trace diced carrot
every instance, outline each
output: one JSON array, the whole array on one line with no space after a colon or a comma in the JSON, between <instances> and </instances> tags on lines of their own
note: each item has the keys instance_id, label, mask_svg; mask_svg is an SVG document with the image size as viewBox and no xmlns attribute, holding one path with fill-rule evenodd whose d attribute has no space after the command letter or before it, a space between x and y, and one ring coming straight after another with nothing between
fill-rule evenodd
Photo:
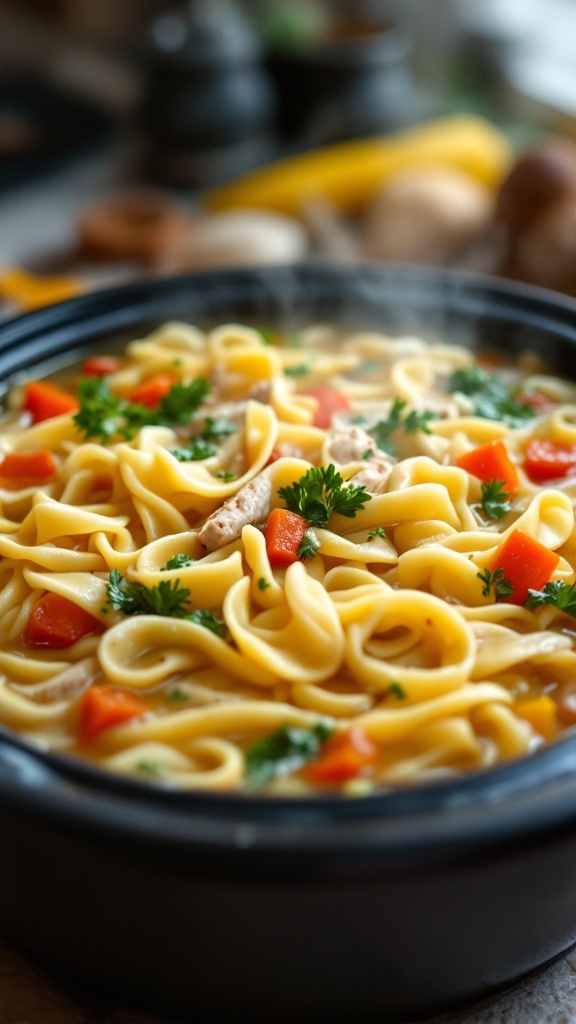
<instances>
[{"instance_id":1,"label":"diced carrot","mask_svg":"<svg viewBox=\"0 0 576 1024\"><path fill-rule=\"evenodd\" d=\"M272 567L285 567L298 560L298 550L308 527L306 520L298 514L282 508L278 508L271 511L266 528L265 535L267 554Z\"/></svg>"},{"instance_id":2,"label":"diced carrot","mask_svg":"<svg viewBox=\"0 0 576 1024\"><path fill-rule=\"evenodd\" d=\"M519 529L515 529L509 535L500 548L490 568L494 571L501 566L503 577L511 582L514 591L505 600L510 603L522 605L528 596L528 589L540 590L549 580L559 561L559 556L548 548Z\"/></svg>"},{"instance_id":3,"label":"diced carrot","mask_svg":"<svg viewBox=\"0 0 576 1024\"><path fill-rule=\"evenodd\" d=\"M23 409L31 413L33 422L37 423L53 417L76 411L79 407L78 399L64 391L56 385L47 381L31 381L26 384Z\"/></svg>"},{"instance_id":4,"label":"diced carrot","mask_svg":"<svg viewBox=\"0 0 576 1024\"><path fill-rule=\"evenodd\" d=\"M10 453L4 456L0 464L0 478L12 482L43 482L49 480L56 472L56 464L51 453L47 450L20 452Z\"/></svg>"},{"instance_id":5,"label":"diced carrot","mask_svg":"<svg viewBox=\"0 0 576 1024\"><path fill-rule=\"evenodd\" d=\"M31 646L44 646L57 649L70 647L84 636L102 630L99 621L88 612L65 597L52 592L47 592L34 604L24 635L24 642Z\"/></svg>"},{"instance_id":6,"label":"diced carrot","mask_svg":"<svg viewBox=\"0 0 576 1024\"><path fill-rule=\"evenodd\" d=\"M540 483L564 477L576 469L576 445L561 445L547 439L537 438L532 438L526 446L524 467L527 474L533 482Z\"/></svg>"},{"instance_id":7,"label":"diced carrot","mask_svg":"<svg viewBox=\"0 0 576 1024\"><path fill-rule=\"evenodd\" d=\"M332 388L325 386L318 386L310 388L305 392L306 396L315 398L318 402L318 406L312 421L313 426L323 429L328 429L332 424L333 415L337 412L342 412L350 409L350 403L346 395Z\"/></svg>"},{"instance_id":8,"label":"diced carrot","mask_svg":"<svg viewBox=\"0 0 576 1024\"><path fill-rule=\"evenodd\" d=\"M162 373L138 385L130 395L130 402L140 404L152 408L157 408L162 398L166 396L177 380L174 376Z\"/></svg>"},{"instance_id":9,"label":"diced carrot","mask_svg":"<svg viewBox=\"0 0 576 1024\"><path fill-rule=\"evenodd\" d=\"M279 450L275 448L273 448L267 461L266 465L271 465L281 457L281 454Z\"/></svg>"},{"instance_id":10,"label":"diced carrot","mask_svg":"<svg viewBox=\"0 0 576 1024\"><path fill-rule=\"evenodd\" d=\"M545 694L535 699L517 702L514 707L515 713L530 724L536 733L548 741L553 739L557 732L556 705L553 699Z\"/></svg>"},{"instance_id":11,"label":"diced carrot","mask_svg":"<svg viewBox=\"0 0 576 1024\"><path fill-rule=\"evenodd\" d=\"M82 374L85 376L95 376L102 377L116 372L122 365L122 360L114 356L103 354L88 358L82 365Z\"/></svg>"},{"instance_id":12,"label":"diced carrot","mask_svg":"<svg viewBox=\"0 0 576 1024\"><path fill-rule=\"evenodd\" d=\"M487 483L494 480L504 482L506 492L510 498L517 492L519 482L516 467L512 461L502 440L498 439L464 454L456 460L456 465L474 476Z\"/></svg>"},{"instance_id":13,"label":"diced carrot","mask_svg":"<svg viewBox=\"0 0 576 1024\"><path fill-rule=\"evenodd\" d=\"M375 760L377 749L375 745L360 727L354 726L347 732L337 734L329 739L323 747L319 757L308 765L304 771L307 778L317 783L335 784L344 782L356 777Z\"/></svg>"},{"instance_id":14,"label":"diced carrot","mask_svg":"<svg viewBox=\"0 0 576 1024\"><path fill-rule=\"evenodd\" d=\"M148 710L146 703L137 695L126 691L97 684L91 686L84 695L80 704L79 723L79 730L81 738L85 741L90 741L103 731L130 720L143 714Z\"/></svg>"}]
</instances>

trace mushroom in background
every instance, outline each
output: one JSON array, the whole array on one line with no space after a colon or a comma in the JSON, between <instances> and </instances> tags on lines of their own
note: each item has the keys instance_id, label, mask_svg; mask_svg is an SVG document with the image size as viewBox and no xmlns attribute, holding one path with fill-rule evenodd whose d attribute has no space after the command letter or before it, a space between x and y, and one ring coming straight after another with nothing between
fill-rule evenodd
<instances>
[{"instance_id":1,"label":"mushroom in background","mask_svg":"<svg viewBox=\"0 0 576 1024\"><path fill-rule=\"evenodd\" d=\"M363 240L365 255L374 260L447 265L457 260L489 230L494 218L494 195L490 190L464 173L453 169L430 166L404 171L391 178L367 207L364 218Z\"/></svg>"},{"instance_id":2,"label":"mushroom in background","mask_svg":"<svg viewBox=\"0 0 576 1024\"><path fill-rule=\"evenodd\" d=\"M305 257L309 249L309 237L303 226L294 219L266 211L247 210L200 216L192 223L186 238L175 255L170 269L182 271L237 266L253 266L279 264L295 262Z\"/></svg>"},{"instance_id":3,"label":"mushroom in background","mask_svg":"<svg viewBox=\"0 0 576 1024\"><path fill-rule=\"evenodd\" d=\"M576 295L576 144L565 138L552 138L542 143L519 158L501 187L497 201L496 216L506 233L506 253L500 272L509 277Z\"/></svg>"}]
</instances>

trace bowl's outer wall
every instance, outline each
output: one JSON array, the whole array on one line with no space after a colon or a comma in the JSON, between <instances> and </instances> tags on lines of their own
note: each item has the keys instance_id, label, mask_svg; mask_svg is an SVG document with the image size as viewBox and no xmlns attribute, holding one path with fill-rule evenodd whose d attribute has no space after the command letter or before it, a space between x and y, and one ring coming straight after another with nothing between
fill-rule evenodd
<instances>
[{"instance_id":1,"label":"bowl's outer wall","mask_svg":"<svg viewBox=\"0 0 576 1024\"><path fill-rule=\"evenodd\" d=\"M5 737L0 740L0 916L7 931L24 947L56 969L124 1002L199 1019L358 1021L372 1017L382 1022L425 1013L489 991L552 957L576 940L576 794L572 783L576 762L576 743L569 740L528 763L494 774L495 784L476 778L460 785L458 801L418 795L404 803L360 801L313 812L274 811L240 800L233 806L191 796L160 811L154 798L133 800L118 785L52 766ZM202 326L233 320L292 330L308 322L326 321L396 333L412 333L515 353L531 348L545 356L551 368L576 377L576 305L546 293L435 271L363 268L351 271L309 266L271 271L235 271L134 285L49 308L0 327L0 376L6 378L136 336L169 319L186 319ZM229 821L249 822L245 849ZM546 786L536 778L540 765Z\"/></svg>"}]
</instances>

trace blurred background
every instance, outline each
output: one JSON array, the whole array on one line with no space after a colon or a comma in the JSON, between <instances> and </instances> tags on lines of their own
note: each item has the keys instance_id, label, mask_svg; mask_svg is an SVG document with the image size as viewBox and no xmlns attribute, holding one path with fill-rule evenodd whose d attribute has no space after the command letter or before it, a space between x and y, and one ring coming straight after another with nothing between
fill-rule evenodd
<instances>
[{"instance_id":1,"label":"blurred background","mask_svg":"<svg viewBox=\"0 0 576 1024\"><path fill-rule=\"evenodd\" d=\"M576 21L576 0L294 0L97 0L0 0L0 316L7 316L86 290L144 276L207 268L310 260L431 263L496 274L576 295Z\"/></svg>"}]
</instances>

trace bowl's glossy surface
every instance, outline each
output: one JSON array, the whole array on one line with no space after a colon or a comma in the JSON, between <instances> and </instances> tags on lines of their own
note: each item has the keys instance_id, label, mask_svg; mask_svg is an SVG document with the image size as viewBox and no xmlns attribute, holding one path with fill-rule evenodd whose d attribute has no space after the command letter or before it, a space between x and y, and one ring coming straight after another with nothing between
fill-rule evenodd
<instances>
[{"instance_id":1,"label":"bowl's glossy surface","mask_svg":"<svg viewBox=\"0 0 576 1024\"><path fill-rule=\"evenodd\" d=\"M568 736L524 761L425 788L354 800L316 798L304 801L163 792L136 782L110 777L53 755L33 752L5 731L0 737L0 923L23 947L54 968L132 1005L186 1016L186 1020L392 1021L430 1012L481 995L553 957L576 940L576 736ZM514 352L532 349L544 353L551 368L576 377L576 304L553 295L443 272L395 268L346 270L310 266L270 271L235 271L134 285L46 309L0 327L0 375L14 377L32 366L71 362L83 352L141 335L164 320L182 318L203 326L233 320L287 328L322 320L398 333L412 333Z\"/></svg>"}]
</instances>

